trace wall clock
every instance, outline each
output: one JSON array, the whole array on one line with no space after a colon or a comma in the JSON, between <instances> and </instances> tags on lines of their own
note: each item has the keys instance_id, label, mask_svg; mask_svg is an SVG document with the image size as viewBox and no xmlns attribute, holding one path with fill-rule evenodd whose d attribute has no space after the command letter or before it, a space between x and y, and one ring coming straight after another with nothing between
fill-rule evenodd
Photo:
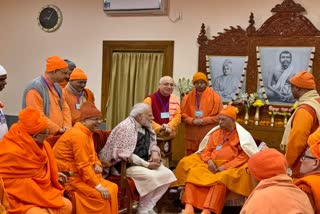
<instances>
[{"instance_id":1,"label":"wall clock","mask_svg":"<svg viewBox=\"0 0 320 214\"><path fill-rule=\"evenodd\" d=\"M38 18L38 23L42 30L46 31L47 32L51 32L55 31L61 26L62 20L62 14L59 8L53 5L47 5L43 7L39 13Z\"/></svg>"}]
</instances>

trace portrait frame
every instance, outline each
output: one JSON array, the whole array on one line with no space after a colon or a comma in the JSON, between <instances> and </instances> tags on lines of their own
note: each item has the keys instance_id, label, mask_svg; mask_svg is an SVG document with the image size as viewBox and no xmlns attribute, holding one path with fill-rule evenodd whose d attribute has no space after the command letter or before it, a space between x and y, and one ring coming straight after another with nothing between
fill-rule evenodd
<instances>
[{"instance_id":1,"label":"portrait frame","mask_svg":"<svg viewBox=\"0 0 320 214\"><path fill-rule=\"evenodd\" d=\"M246 71L248 60L248 56L226 56L206 55L207 66L207 73L209 81L209 86L218 93L221 97L224 103L231 103L236 100L241 91L245 91L245 81ZM228 85L223 83L228 82Z\"/></svg>"},{"instance_id":2,"label":"portrait frame","mask_svg":"<svg viewBox=\"0 0 320 214\"><path fill-rule=\"evenodd\" d=\"M276 105L285 106L292 105L296 102L291 92L291 88L289 80L290 78L300 71L305 70L312 73L311 69L313 64L315 50L315 46L292 46L288 47L274 46L257 46L256 49L257 57L258 79L257 90L259 94L261 94L266 104L271 105Z\"/></svg>"}]
</instances>

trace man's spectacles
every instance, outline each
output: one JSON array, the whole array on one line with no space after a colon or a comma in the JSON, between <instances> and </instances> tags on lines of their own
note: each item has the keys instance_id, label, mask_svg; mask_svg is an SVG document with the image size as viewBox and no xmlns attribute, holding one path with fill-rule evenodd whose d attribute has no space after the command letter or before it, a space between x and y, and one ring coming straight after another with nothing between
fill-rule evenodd
<instances>
[{"instance_id":1,"label":"man's spectacles","mask_svg":"<svg viewBox=\"0 0 320 214\"><path fill-rule=\"evenodd\" d=\"M308 159L316 160L317 158L306 155L304 155L299 159L302 161L303 161L307 158Z\"/></svg>"},{"instance_id":2,"label":"man's spectacles","mask_svg":"<svg viewBox=\"0 0 320 214\"><path fill-rule=\"evenodd\" d=\"M175 84L173 83L163 83L161 84L167 87L170 86L172 87L175 87Z\"/></svg>"},{"instance_id":3,"label":"man's spectacles","mask_svg":"<svg viewBox=\"0 0 320 214\"><path fill-rule=\"evenodd\" d=\"M103 119L101 118L88 118L88 120L94 121L100 123L104 122L103 121Z\"/></svg>"}]
</instances>

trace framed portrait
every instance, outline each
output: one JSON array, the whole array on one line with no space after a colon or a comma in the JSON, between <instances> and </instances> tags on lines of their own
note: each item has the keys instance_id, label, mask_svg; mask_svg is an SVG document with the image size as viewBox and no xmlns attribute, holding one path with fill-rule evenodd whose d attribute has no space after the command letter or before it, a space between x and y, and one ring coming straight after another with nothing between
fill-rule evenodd
<instances>
[{"instance_id":1,"label":"framed portrait","mask_svg":"<svg viewBox=\"0 0 320 214\"><path fill-rule=\"evenodd\" d=\"M314 47L265 47L261 46L257 47L258 73L260 81L258 83L258 92L265 93L266 99L270 104L281 105L292 105L296 101L292 94L291 89L290 78L300 71L305 70L310 72L312 65L315 49Z\"/></svg>"},{"instance_id":2,"label":"framed portrait","mask_svg":"<svg viewBox=\"0 0 320 214\"><path fill-rule=\"evenodd\" d=\"M224 102L230 102L236 98L240 91L245 91L245 77L247 62L247 56L207 56L209 66L207 67L207 71L209 78L211 81L211 85L213 89L219 94Z\"/></svg>"}]
</instances>

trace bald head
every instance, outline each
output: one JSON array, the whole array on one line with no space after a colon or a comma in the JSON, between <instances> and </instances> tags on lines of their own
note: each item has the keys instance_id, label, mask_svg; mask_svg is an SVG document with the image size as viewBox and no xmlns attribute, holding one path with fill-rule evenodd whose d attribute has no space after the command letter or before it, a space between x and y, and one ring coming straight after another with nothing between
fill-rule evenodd
<instances>
[{"instance_id":1,"label":"bald head","mask_svg":"<svg viewBox=\"0 0 320 214\"><path fill-rule=\"evenodd\" d=\"M172 94L174 87L174 82L172 78L173 77L168 76L164 76L160 78L159 83L159 89L160 93L164 96L170 96Z\"/></svg>"}]
</instances>

